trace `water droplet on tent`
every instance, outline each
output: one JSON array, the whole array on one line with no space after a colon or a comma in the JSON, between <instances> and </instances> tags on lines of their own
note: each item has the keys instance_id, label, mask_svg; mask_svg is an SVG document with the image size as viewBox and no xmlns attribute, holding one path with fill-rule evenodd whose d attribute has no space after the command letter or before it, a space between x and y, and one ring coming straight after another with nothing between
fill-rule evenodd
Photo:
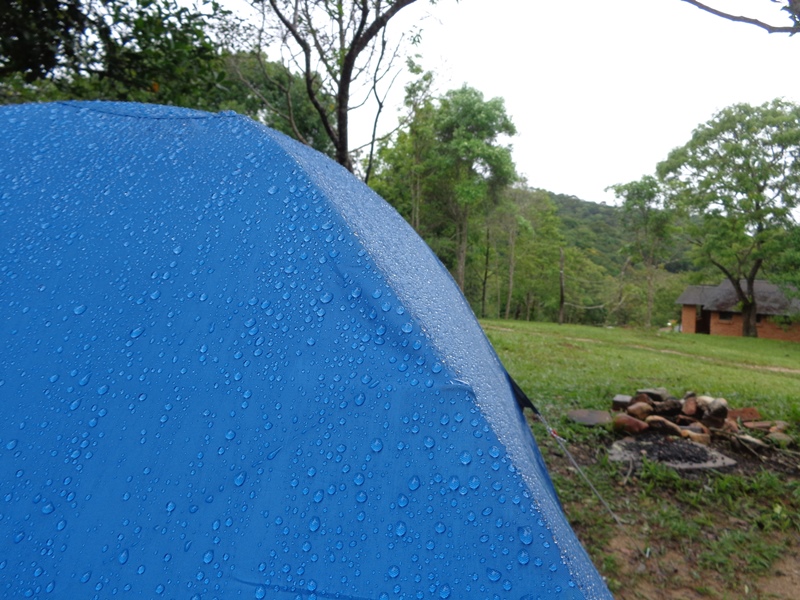
<instances>
[{"instance_id":1,"label":"water droplet on tent","mask_svg":"<svg viewBox=\"0 0 800 600\"><path fill-rule=\"evenodd\" d=\"M314 346L316 342L315 338L311 337L310 336L307 340L307 345L310 346Z\"/></svg>"},{"instance_id":2,"label":"water droplet on tent","mask_svg":"<svg viewBox=\"0 0 800 600\"><path fill-rule=\"evenodd\" d=\"M245 483L247 476L246 472L243 471L236 475L234 479L234 484L238 487L240 487Z\"/></svg>"},{"instance_id":3,"label":"water droplet on tent","mask_svg":"<svg viewBox=\"0 0 800 600\"><path fill-rule=\"evenodd\" d=\"M440 588L439 593L439 597L443 599L446 599L450 597L451 593L451 587L446 584L445 584Z\"/></svg>"},{"instance_id":4,"label":"water droplet on tent","mask_svg":"<svg viewBox=\"0 0 800 600\"><path fill-rule=\"evenodd\" d=\"M48 502L42 506L41 511L44 514L51 514L55 509L53 504L49 502Z\"/></svg>"},{"instance_id":5,"label":"water droplet on tent","mask_svg":"<svg viewBox=\"0 0 800 600\"><path fill-rule=\"evenodd\" d=\"M314 517L310 520L309 525L309 527L310 531L315 532L320 528L320 522L319 518L315 517Z\"/></svg>"},{"instance_id":6,"label":"water droplet on tent","mask_svg":"<svg viewBox=\"0 0 800 600\"><path fill-rule=\"evenodd\" d=\"M383 449L383 444L381 440L377 438L372 441L370 446L373 451L375 452L379 452Z\"/></svg>"},{"instance_id":7,"label":"water droplet on tent","mask_svg":"<svg viewBox=\"0 0 800 600\"><path fill-rule=\"evenodd\" d=\"M415 475L410 478L408 482L408 486L411 491L415 491L416 490L420 487L421 483L419 477Z\"/></svg>"},{"instance_id":8,"label":"water droplet on tent","mask_svg":"<svg viewBox=\"0 0 800 600\"><path fill-rule=\"evenodd\" d=\"M529 553L526 550L522 549L518 552L517 557L517 559L520 564L524 565L529 563L530 559Z\"/></svg>"},{"instance_id":9,"label":"water droplet on tent","mask_svg":"<svg viewBox=\"0 0 800 600\"><path fill-rule=\"evenodd\" d=\"M529 545L532 543L533 535L532 528L529 526L523 526L518 528L518 536L520 540L523 544Z\"/></svg>"},{"instance_id":10,"label":"water droplet on tent","mask_svg":"<svg viewBox=\"0 0 800 600\"><path fill-rule=\"evenodd\" d=\"M320 297L320 301L324 304L330 303L333 299L333 295L329 292L324 292Z\"/></svg>"},{"instance_id":11,"label":"water droplet on tent","mask_svg":"<svg viewBox=\"0 0 800 600\"><path fill-rule=\"evenodd\" d=\"M209 564L213 561L214 555L214 554L213 550L209 550L204 553L203 557L203 561L205 564Z\"/></svg>"},{"instance_id":12,"label":"water droplet on tent","mask_svg":"<svg viewBox=\"0 0 800 600\"><path fill-rule=\"evenodd\" d=\"M80 315L84 313L87 309L86 305L80 304L82 305L78 305L73 308L73 313L76 315Z\"/></svg>"},{"instance_id":13,"label":"water droplet on tent","mask_svg":"<svg viewBox=\"0 0 800 600\"><path fill-rule=\"evenodd\" d=\"M166 509L168 513L172 513L175 509L176 508L176 504L173 502L171 501L167 503L166 508Z\"/></svg>"},{"instance_id":14,"label":"water droplet on tent","mask_svg":"<svg viewBox=\"0 0 800 600\"><path fill-rule=\"evenodd\" d=\"M118 562L121 564L126 564L128 561L129 557L129 553L128 549L124 549L118 556Z\"/></svg>"},{"instance_id":15,"label":"water droplet on tent","mask_svg":"<svg viewBox=\"0 0 800 600\"><path fill-rule=\"evenodd\" d=\"M501 576L500 572L494 569L489 568L486 572L487 576L491 581L495 582L499 580Z\"/></svg>"},{"instance_id":16,"label":"water droplet on tent","mask_svg":"<svg viewBox=\"0 0 800 600\"><path fill-rule=\"evenodd\" d=\"M389 577L394 578L398 577L400 570L398 566L397 565L393 565L389 567L388 572Z\"/></svg>"},{"instance_id":17,"label":"water droplet on tent","mask_svg":"<svg viewBox=\"0 0 800 600\"><path fill-rule=\"evenodd\" d=\"M130 337L134 339L135 339L141 336L144 331L144 327L140 326L133 329L130 333Z\"/></svg>"},{"instance_id":18,"label":"water droplet on tent","mask_svg":"<svg viewBox=\"0 0 800 600\"><path fill-rule=\"evenodd\" d=\"M396 525L395 530L395 534L399 537L400 537L404 536L407 530L407 526L406 525L403 521L399 521Z\"/></svg>"},{"instance_id":19,"label":"water droplet on tent","mask_svg":"<svg viewBox=\"0 0 800 600\"><path fill-rule=\"evenodd\" d=\"M182 253L183 249L181 245L176 245L172 250L173 254L178 255Z\"/></svg>"},{"instance_id":20,"label":"water droplet on tent","mask_svg":"<svg viewBox=\"0 0 800 600\"><path fill-rule=\"evenodd\" d=\"M471 455L469 452L465 451L460 454L459 458L460 462L464 465L467 465L471 463L472 459Z\"/></svg>"},{"instance_id":21,"label":"water droplet on tent","mask_svg":"<svg viewBox=\"0 0 800 600\"><path fill-rule=\"evenodd\" d=\"M257 586L255 590L255 598L259 600L265 598L266 594L266 588L263 586Z\"/></svg>"}]
</instances>

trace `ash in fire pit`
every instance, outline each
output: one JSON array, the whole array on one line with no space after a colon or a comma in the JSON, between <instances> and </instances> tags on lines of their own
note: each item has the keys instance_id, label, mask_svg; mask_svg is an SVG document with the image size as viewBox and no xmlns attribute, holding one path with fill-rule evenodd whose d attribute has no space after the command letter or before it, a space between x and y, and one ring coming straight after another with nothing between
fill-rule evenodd
<instances>
[{"instance_id":1,"label":"ash in fire pit","mask_svg":"<svg viewBox=\"0 0 800 600\"><path fill-rule=\"evenodd\" d=\"M651 461L658 462L670 467L681 470L700 469L714 469L734 466L737 462L706 446L681 438L660 435L649 432L635 437L628 437L614 443L609 452L609 459L615 461L632 462L639 466L644 456Z\"/></svg>"}]
</instances>

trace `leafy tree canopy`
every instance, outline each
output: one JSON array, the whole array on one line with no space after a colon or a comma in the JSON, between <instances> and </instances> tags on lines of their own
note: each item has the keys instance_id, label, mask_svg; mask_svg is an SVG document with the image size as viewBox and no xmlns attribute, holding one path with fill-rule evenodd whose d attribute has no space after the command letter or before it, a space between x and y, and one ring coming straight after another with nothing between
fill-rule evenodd
<instances>
[{"instance_id":1,"label":"leafy tree canopy","mask_svg":"<svg viewBox=\"0 0 800 600\"><path fill-rule=\"evenodd\" d=\"M206 4L208 12L180 5L174 0L12 0L3 6L0 16L0 76L2 80L2 100L6 102L62 98L125 100L163 103L213 109L219 99L224 73L218 58L218 51L208 32L216 15L224 14L216 3Z\"/></svg>"},{"instance_id":2,"label":"leafy tree canopy","mask_svg":"<svg viewBox=\"0 0 800 600\"><path fill-rule=\"evenodd\" d=\"M722 110L709 121L696 129L687 144L672 151L667 159L657 166L658 173L669 189L672 204L687 216L684 227L695 250L694 255L699 265L713 265L728 279L737 291L745 318L744 335L756 335L756 309L753 283L765 266L779 261L786 248L786 236L794 225L794 211L800 202L800 107L780 99L757 107L741 103Z\"/></svg>"}]
</instances>

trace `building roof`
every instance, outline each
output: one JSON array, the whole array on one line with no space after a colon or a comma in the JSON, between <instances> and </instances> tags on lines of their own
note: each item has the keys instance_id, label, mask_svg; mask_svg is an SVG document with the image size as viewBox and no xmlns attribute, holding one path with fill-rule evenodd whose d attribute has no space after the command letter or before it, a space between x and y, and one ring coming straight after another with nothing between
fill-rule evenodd
<instances>
[{"instance_id":1,"label":"building roof","mask_svg":"<svg viewBox=\"0 0 800 600\"><path fill-rule=\"evenodd\" d=\"M717 286L707 285L689 285L676 301L677 304L686 305L704 305L711 300L713 293L717 288Z\"/></svg>"},{"instance_id":2,"label":"building roof","mask_svg":"<svg viewBox=\"0 0 800 600\"><path fill-rule=\"evenodd\" d=\"M704 285L694 285L688 286L675 303L685 305L701 305L705 310L717 311L741 312L738 306L739 302L733 284L728 279L716 286ZM780 287L765 280L756 280L754 284L757 309L758 314L769 315L786 315L800 312L800 298L788 298ZM742 280L742 286L747 285Z\"/></svg>"}]
</instances>

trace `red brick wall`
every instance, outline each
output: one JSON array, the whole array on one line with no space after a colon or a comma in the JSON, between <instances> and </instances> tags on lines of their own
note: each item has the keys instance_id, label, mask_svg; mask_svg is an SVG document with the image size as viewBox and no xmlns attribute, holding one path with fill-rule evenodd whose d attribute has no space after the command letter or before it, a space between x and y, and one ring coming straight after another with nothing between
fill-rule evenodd
<instances>
[{"instance_id":1,"label":"red brick wall","mask_svg":"<svg viewBox=\"0 0 800 600\"><path fill-rule=\"evenodd\" d=\"M784 328L774 322L769 318L762 318L761 322L757 323L758 337L766 339L774 339L788 341L800 342L800 324L794 324L788 328ZM720 321L718 312L711 315L710 330L710 335L727 336L742 336L742 315L737 313L733 314L731 321Z\"/></svg>"},{"instance_id":2,"label":"red brick wall","mask_svg":"<svg viewBox=\"0 0 800 600\"><path fill-rule=\"evenodd\" d=\"M738 313L733 314L731 321L726 321L720 320L718 311L711 314L710 325L710 335L740 337L742 334L742 328L743 324L742 315ZM759 329L759 336L761 332Z\"/></svg>"},{"instance_id":3,"label":"red brick wall","mask_svg":"<svg viewBox=\"0 0 800 600\"><path fill-rule=\"evenodd\" d=\"M697 310L695 305L683 305L681 315L681 331L684 333L696 333L696 322Z\"/></svg>"}]
</instances>

